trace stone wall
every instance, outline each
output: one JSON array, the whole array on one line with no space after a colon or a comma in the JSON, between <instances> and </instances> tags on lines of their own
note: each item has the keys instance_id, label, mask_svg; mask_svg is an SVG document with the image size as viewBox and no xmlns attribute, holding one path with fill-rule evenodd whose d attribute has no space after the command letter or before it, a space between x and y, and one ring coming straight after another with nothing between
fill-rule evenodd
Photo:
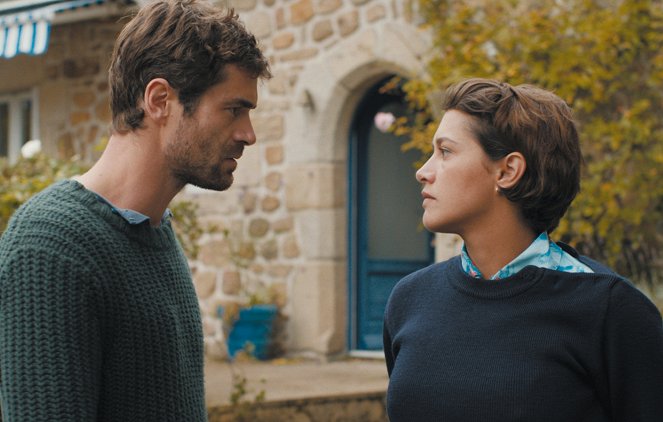
<instances>
[{"instance_id":1,"label":"stone wall","mask_svg":"<svg viewBox=\"0 0 663 422\"><path fill-rule=\"evenodd\" d=\"M45 57L44 69L47 82L41 90L41 109L59 113L44 121L43 132L53 139L59 155L67 157L75 153L88 161L94 161L100 155L100 147L108 139L111 116L109 102L107 71L114 41L121 28L114 18L104 21L98 21L93 24L83 22L57 27L52 33L48 53Z\"/></svg>"},{"instance_id":2,"label":"stone wall","mask_svg":"<svg viewBox=\"0 0 663 422\"><path fill-rule=\"evenodd\" d=\"M288 322L282 339L288 352L326 355L344 352L347 342L347 146L350 121L361 96L380 78L393 73L408 76L420 72L422 59L428 48L427 39L412 18L411 1L381 0L229 0L221 3L234 7L249 29L258 37L271 64L274 77L260 86L258 107L251 115L259 142L246 150L237 170L235 185L225 193L211 193L189 188L181 196L199 202L203 221L220 227L218 232L204 235L199 259L192 263L196 288L201 299L207 350L212 356L224 356L225 350L217 308L243 299L258 283L270 287ZM235 266L237 255L248 265L244 267Z\"/></svg>"},{"instance_id":3,"label":"stone wall","mask_svg":"<svg viewBox=\"0 0 663 422\"><path fill-rule=\"evenodd\" d=\"M10 60L3 60L0 64L0 93L4 94L34 90L39 104L39 135L47 152L68 158L76 154L89 161L96 159L100 153L93 148L108 137L110 117L107 76L107 69L115 38L121 27L116 18L54 26L51 31L50 43L46 54L39 56L20 55Z\"/></svg>"},{"instance_id":4,"label":"stone wall","mask_svg":"<svg viewBox=\"0 0 663 422\"><path fill-rule=\"evenodd\" d=\"M256 286L267 286L288 322L280 339L288 352L327 355L344 352L347 342L347 175L348 135L351 119L363 94L376 82L389 74L421 75L423 59L430 46L427 34L421 31L413 19L412 0L217 0L234 8L248 27L258 37L270 61L274 77L259 86L259 106L251 115L259 142L245 151L236 173L235 184L226 192L216 193L188 187L177 197L199 203L201 223L217 228L202 235L199 257L190 263L203 314L206 349L211 356L223 356L225 352L221 323L217 316L218 306L241 302ZM40 136L47 152L67 157L76 154L92 162L101 152L94 147L107 140L110 121L107 72L113 44L124 22L116 17L54 26L47 54L35 57L19 56L0 65L0 94L35 87L39 95Z\"/></svg>"},{"instance_id":5,"label":"stone wall","mask_svg":"<svg viewBox=\"0 0 663 422\"><path fill-rule=\"evenodd\" d=\"M386 393L378 393L349 395L343 396L323 397L252 404L244 408L238 408L230 406L216 407L209 410L209 422L253 421L260 422L294 421L309 422L330 422L335 421L358 422L385 422L389 420L386 414Z\"/></svg>"}]
</instances>

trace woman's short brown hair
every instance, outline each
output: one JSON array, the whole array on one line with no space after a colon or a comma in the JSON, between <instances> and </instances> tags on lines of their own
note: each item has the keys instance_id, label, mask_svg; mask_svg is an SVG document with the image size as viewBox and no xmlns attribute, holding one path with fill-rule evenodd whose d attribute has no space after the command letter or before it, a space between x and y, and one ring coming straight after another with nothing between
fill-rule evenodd
<instances>
[{"instance_id":1,"label":"woman's short brown hair","mask_svg":"<svg viewBox=\"0 0 663 422\"><path fill-rule=\"evenodd\" d=\"M225 76L224 68L228 64L234 64L253 77L271 78L268 62L258 47L255 37L247 31L232 9L224 11L202 1L192 0L159 0L146 4L122 30L115 44L109 72L110 96L114 130L120 132L135 130L142 126L144 111L140 104L146 86L153 78L165 78L176 91L185 111L189 115L193 113L202 94L210 87L224 80Z\"/></svg>"},{"instance_id":2,"label":"woman's short brown hair","mask_svg":"<svg viewBox=\"0 0 663 422\"><path fill-rule=\"evenodd\" d=\"M445 93L442 106L443 110L459 110L474 117L471 129L486 153L493 160L497 160L512 152L520 152L525 157L526 171L516 185L501 191L508 199L518 205L527 224L536 232L553 232L579 190L582 159L577 131L570 108L562 99L550 92L531 85L513 85L492 80L475 78L464 81L450 87Z\"/></svg>"}]
</instances>

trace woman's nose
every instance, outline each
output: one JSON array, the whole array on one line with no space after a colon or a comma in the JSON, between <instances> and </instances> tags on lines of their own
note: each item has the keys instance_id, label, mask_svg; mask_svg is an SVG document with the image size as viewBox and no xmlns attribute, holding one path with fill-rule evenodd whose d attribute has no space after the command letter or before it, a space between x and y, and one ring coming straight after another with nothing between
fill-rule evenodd
<instances>
[{"instance_id":1,"label":"woman's nose","mask_svg":"<svg viewBox=\"0 0 663 422\"><path fill-rule=\"evenodd\" d=\"M432 157L425 162L423 166L416 171L415 176L418 182L422 183L431 183L433 178L434 173L431 171L430 164Z\"/></svg>"}]
</instances>

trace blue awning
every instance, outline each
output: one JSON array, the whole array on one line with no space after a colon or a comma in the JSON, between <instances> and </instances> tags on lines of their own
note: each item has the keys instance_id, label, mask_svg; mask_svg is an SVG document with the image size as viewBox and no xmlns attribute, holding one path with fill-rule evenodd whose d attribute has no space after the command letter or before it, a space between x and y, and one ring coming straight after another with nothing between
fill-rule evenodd
<instances>
[{"instance_id":1,"label":"blue awning","mask_svg":"<svg viewBox=\"0 0 663 422\"><path fill-rule=\"evenodd\" d=\"M11 58L20 53L34 55L42 54L47 51L51 24L55 15L62 12L104 4L107 0L84 0L62 1L37 0L26 2L6 2L5 5L16 7L6 10L0 9L0 58Z\"/></svg>"}]
</instances>

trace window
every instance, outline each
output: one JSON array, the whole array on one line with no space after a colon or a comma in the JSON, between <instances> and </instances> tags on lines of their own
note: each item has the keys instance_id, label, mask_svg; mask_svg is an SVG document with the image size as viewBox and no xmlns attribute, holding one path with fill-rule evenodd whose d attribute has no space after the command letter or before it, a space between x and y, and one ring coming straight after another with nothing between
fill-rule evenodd
<instances>
[{"instance_id":1,"label":"window","mask_svg":"<svg viewBox=\"0 0 663 422\"><path fill-rule=\"evenodd\" d=\"M0 157L6 158L11 162L16 161L20 154L20 147L29 140L38 138L38 121L36 115L36 95L33 93L22 93L20 94L0 96Z\"/></svg>"}]
</instances>

